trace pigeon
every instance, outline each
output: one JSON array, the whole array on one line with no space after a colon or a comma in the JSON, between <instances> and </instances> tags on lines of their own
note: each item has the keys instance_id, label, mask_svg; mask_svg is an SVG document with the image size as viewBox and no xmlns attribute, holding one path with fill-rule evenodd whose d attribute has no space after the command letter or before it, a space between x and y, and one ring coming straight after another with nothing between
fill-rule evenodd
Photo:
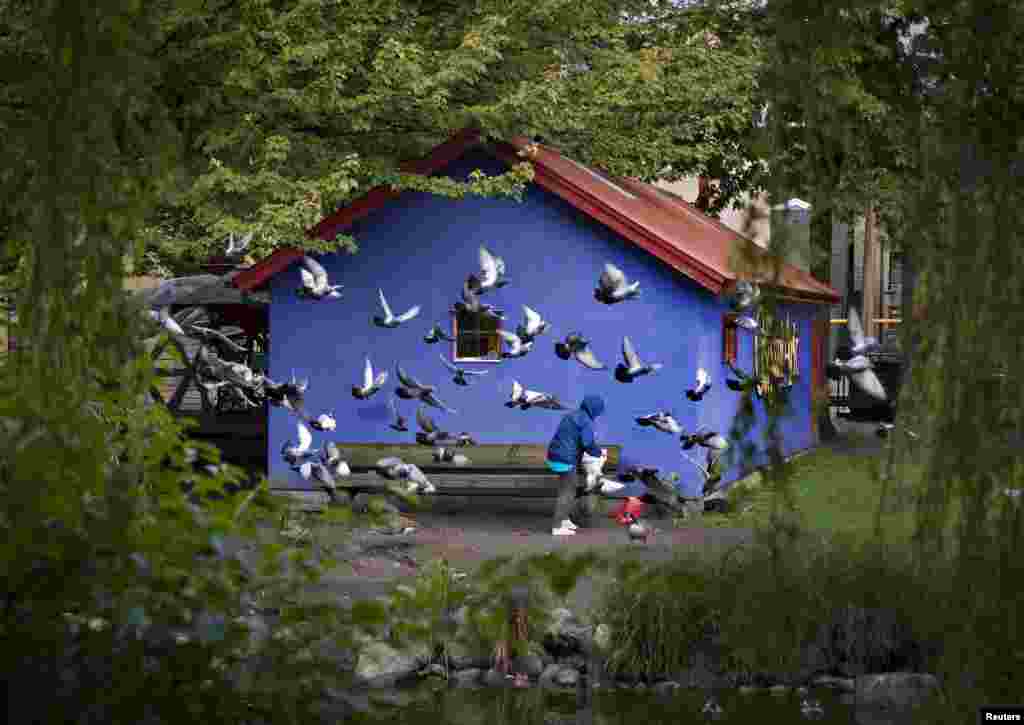
<instances>
[{"instance_id":1,"label":"pigeon","mask_svg":"<svg viewBox=\"0 0 1024 725\"><path fill-rule=\"evenodd\" d=\"M235 238L233 233L229 235L229 239L224 253L227 258L236 258L241 256L243 252L247 249L254 236L254 232L251 232L244 237L236 242Z\"/></svg>"},{"instance_id":2,"label":"pigeon","mask_svg":"<svg viewBox=\"0 0 1024 725\"><path fill-rule=\"evenodd\" d=\"M232 340L226 335L216 330L193 324L189 324L187 335L206 344L216 346L221 353L226 349L234 353L243 354L247 352L247 348Z\"/></svg>"},{"instance_id":3,"label":"pigeon","mask_svg":"<svg viewBox=\"0 0 1024 725\"><path fill-rule=\"evenodd\" d=\"M420 400L426 404L444 411L450 414L457 414L458 411L449 407L439 399L436 396L431 390L421 395Z\"/></svg>"},{"instance_id":4,"label":"pigeon","mask_svg":"<svg viewBox=\"0 0 1024 725\"><path fill-rule=\"evenodd\" d=\"M302 285L297 291L298 296L315 300L336 299L342 297L343 285L330 285L327 273L323 266L309 256L303 256L300 263L300 273Z\"/></svg>"},{"instance_id":5,"label":"pigeon","mask_svg":"<svg viewBox=\"0 0 1024 725\"><path fill-rule=\"evenodd\" d=\"M420 399L425 395L432 392L436 389L434 386L424 385L404 372L400 365L396 364L396 371L400 384L395 393L401 398L406 399Z\"/></svg>"},{"instance_id":6,"label":"pigeon","mask_svg":"<svg viewBox=\"0 0 1024 725\"><path fill-rule=\"evenodd\" d=\"M752 308L760 302L761 295L761 291L759 286L748 281L742 280L736 282L734 290L732 294L731 306L733 310L738 312L748 310Z\"/></svg>"},{"instance_id":7,"label":"pigeon","mask_svg":"<svg viewBox=\"0 0 1024 725\"><path fill-rule=\"evenodd\" d=\"M896 428L895 424L886 422L881 422L878 429L875 431L879 438L885 438ZM916 440L920 438L919 434L912 431L908 428L904 428L905 433L911 438Z\"/></svg>"},{"instance_id":8,"label":"pigeon","mask_svg":"<svg viewBox=\"0 0 1024 725\"><path fill-rule=\"evenodd\" d=\"M505 403L506 407L513 408L518 406L522 410L526 410L532 407L546 408L552 410L568 410L553 396L540 392L524 389L518 381L513 380L513 387L510 399Z\"/></svg>"},{"instance_id":9,"label":"pigeon","mask_svg":"<svg viewBox=\"0 0 1024 725\"><path fill-rule=\"evenodd\" d=\"M710 376L704 368L699 368L696 375L697 383L695 387L686 391L686 397L690 400L696 402L702 400L704 395L711 389L712 385Z\"/></svg>"},{"instance_id":10,"label":"pigeon","mask_svg":"<svg viewBox=\"0 0 1024 725\"><path fill-rule=\"evenodd\" d=\"M681 448L688 451L696 445L707 448L722 451L728 448L728 442L726 438L717 432L707 430L704 426L700 426L693 434L681 434L680 437Z\"/></svg>"},{"instance_id":11,"label":"pigeon","mask_svg":"<svg viewBox=\"0 0 1024 725\"><path fill-rule=\"evenodd\" d=\"M323 413L316 417L306 419L309 427L320 432L334 431L336 428L336 419L332 413Z\"/></svg>"},{"instance_id":12,"label":"pigeon","mask_svg":"<svg viewBox=\"0 0 1024 725\"><path fill-rule=\"evenodd\" d=\"M643 427L654 427L658 430L667 433L675 435L681 434L683 430L681 426L668 411L663 411L636 418L636 423Z\"/></svg>"},{"instance_id":13,"label":"pigeon","mask_svg":"<svg viewBox=\"0 0 1024 725\"><path fill-rule=\"evenodd\" d=\"M647 542L651 533L649 526L636 517L632 512L626 512L624 516L626 529L631 542Z\"/></svg>"},{"instance_id":14,"label":"pigeon","mask_svg":"<svg viewBox=\"0 0 1024 725\"><path fill-rule=\"evenodd\" d=\"M377 473L390 480L403 480L408 482L407 493L434 493L436 489L416 465L403 462L400 458L390 457L377 460L376 469Z\"/></svg>"},{"instance_id":15,"label":"pigeon","mask_svg":"<svg viewBox=\"0 0 1024 725\"><path fill-rule=\"evenodd\" d=\"M416 419L421 431L416 433L416 441L422 445L434 445L440 440L447 440L451 438L450 434L439 429L433 419L428 416L422 407L417 408Z\"/></svg>"},{"instance_id":16,"label":"pigeon","mask_svg":"<svg viewBox=\"0 0 1024 725\"><path fill-rule=\"evenodd\" d=\"M742 315L735 318L735 323L737 326L756 334L760 333L760 327L758 321L754 318L748 315Z\"/></svg>"},{"instance_id":17,"label":"pigeon","mask_svg":"<svg viewBox=\"0 0 1024 725\"><path fill-rule=\"evenodd\" d=\"M469 380L466 376L473 376L484 375L489 372L485 370L470 370L460 368L448 361L443 355L438 355L442 362L450 371L454 373L453 382L458 385L465 386L469 386Z\"/></svg>"},{"instance_id":18,"label":"pigeon","mask_svg":"<svg viewBox=\"0 0 1024 725\"><path fill-rule=\"evenodd\" d=\"M703 492L705 496L713 492L717 483L721 480L721 471L717 465L718 459L713 457L714 450L709 449L708 455L707 466L702 465L692 458L684 453L683 457L696 467L704 479Z\"/></svg>"},{"instance_id":19,"label":"pigeon","mask_svg":"<svg viewBox=\"0 0 1024 725\"><path fill-rule=\"evenodd\" d=\"M149 310L148 313L151 319L156 322L162 327L172 334L180 336L185 336L185 332L177 321L170 314L169 307L165 306L157 310Z\"/></svg>"},{"instance_id":20,"label":"pigeon","mask_svg":"<svg viewBox=\"0 0 1024 725\"><path fill-rule=\"evenodd\" d=\"M745 373L734 366L729 361L723 363L728 366L732 372L736 377L736 379L730 378L726 379L726 385L732 390L743 393L748 393L754 391L757 387L757 380L752 376Z\"/></svg>"},{"instance_id":21,"label":"pigeon","mask_svg":"<svg viewBox=\"0 0 1024 725\"><path fill-rule=\"evenodd\" d=\"M365 362L362 386L352 386L352 395L356 398L362 400L366 400L380 390L388 378L388 371L381 371L375 377L373 368L369 357L366 357Z\"/></svg>"},{"instance_id":22,"label":"pigeon","mask_svg":"<svg viewBox=\"0 0 1024 725\"><path fill-rule=\"evenodd\" d=\"M607 459L607 451L602 449L602 456L593 456L585 451L582 454L580 463L585 473L585 489L588 493L596 487Z\"/></svg>"},{"instance_id":23,"label":"pigeon","mask_svg":"<svg viewBox=\"0 0 1024 725\"><path fill-rule=\"evenodd\" d=\"M298 471L304 480L310 480L311 478L323 489L328 493L332 500L336 500L337 496L337 485L335 479L330 470L325 464L320 461L306 461L293 468Z\"/></svg>"},{"instance_id":24,"label":"pigeon","mask_svg":"<svg viewBox=\"0 0 1024 725\"><path fill-rule=\"evenodd\" d=\"M596 300L608 305L614 304L638 297L640 290L639 282L628 283L623 272L612 264L606 263L597 287L593 293Z\"/></svg>"},{"instance_id":25,"label":"pigeon","mask_svg":"<svg viewBox=\"0 0 1024 725\"><path fill-rule=\"evenodd\" d=\"M451 448L439 447L435 449L433 456L435 462L444 463L451 463L456 466L465 466L471 463L470 459L464 455L455 453Z\"/></svg>"},{"instance_id":26,"label":"pigeon","mask_svg":"<svg viewBox=\"0 0 1024 725\"><path fill-rule=\"evenodd\" d=\"M383 316L374 316L373 319L374 324L380 327L392 329L396 328L402 324L415 318L420 313L420 306L415 306L398 316L393 315L382 290L383 289L379 289L379 301L384 314Z\"/></svg>"},{"instance_id":27,"label":"pigeon","mask_svg":"<svg viewBox=\"0 0 1024 725\"><path fill-rule=\"evenodd\" d=\"M426 343L433 344L443 340L453 342L455 339L448 335L440 325L435 324L423 338Z\"/></svg>"},{"instance_id":28,"label":"pigeon","mask_svg":"<svg viewBox=\"0 0 1024 725\"><path fill-rule=\"evenodd\" d=\"M287 462L292 465L297 465L305 460L319 452L319 450L311 450L312 435L308 427L300 420L296 422L298 439L298 444L294 444L289 440L284 443L281 450L282 454Z\"/></svg>"},{"instance_id":29,"label":"pigeon","mask_svg":"<svg viewBox=\"0 0 1024 725\"><path fill-rule=\"evenodd\" d=\"M393 422L389 424L389 427L398 432L406 432L409 430L406 419L399 412L396 404L394 398L389 398L389 406L394 418Z\"/></svg>"},{"instance_id":30,"label":"pigeon","mask_svg":"<svg viewBox=\"0 0 1024 725\"><path fill-rule=\"evenodd\" d=\"M454 439L454 444L461 447L478 445L477 441L467 432L460 432Z\"/></svg>"},{"instance_id":31,"label":"pigeon","mask_svg":"<svg viewBox=\"0 0 1024 725\"><path fill-rule=\"evenodd\" d=\"M837 358L832 362L840 374L848 375L854 384L869 396L881 401L887 400L887 393L873 370L873 366L869 358L865 355L857 355L846 361L841 361Z\"/></svg>"},{"instance_id":32,"label":"pigeon","mask_svg":"<svg viewBox=\"0 0 1024 725\"><path fill-rule=\"evenodd\" d=\"M467 279L463 286L462 295L462 300L455 303L455 307L457 311L467 313L484 314L497 319L504 319L504 312L494 306L480 301L479 296L474 290L473 286L475 278L471 275Z\"/></svg>"},{"instance_id":33,"label":"pigeon","mask_svg":"<svg viewBox=\"0 0 1024 725\"><path fill-rule=\"evenodd\" d=\"M618 364L615 370L615 377L619 382L630 383L638 377L646 374L655 372L664 366L659 363L644 364L639 358L628 336L623 338L622 345L622 351L625 363Z\"/></svg>"},{"instance_id":34,"label":"pigeon","mask_svg":"<svg viewBox=\"0 0 1024 725\"><path fill-rule=\"evenodd\" d=\"M607 367L596 359L589 347L589 340L585 339L578 333L570 333L561 341L555 343L555 351L557 356L564 360L568 360L572 357L589 369L602 370Z\"/></svg>"},{"instance_id":35,"label":"pigeon","mask_svg":"<svg viewBox=\"0 0 1024 725\"><path fill-rule=\"evenodd\" d=\"M824 717L824 709L818 701L806 698L801 700L800 706L801 714L808 719L820 719Z\"/></svg>"},{"instance_id":36,"label":"pigeon","mask_svg":"<svg viewBox=\"0 0 1024 725\"><path fill-rule=\"evenodd\" d=\"M529 352L533 345L533 341L527 341L518 335L510 333L504 330L497 330L497 334L506 342L508 348L501 350L501 357L505 359L523 357Z\"/></svg>"},{"instance_id":37,"label":"pigeon","mask_svg":"<svg viewBox=\"0 0 1024 725\"><path fill-rule=\"evenodd\" d=\"M865 355L876 351L881 348L876 337L865 337L861 321L857 309L850 307L847 326L851 341L851 352L852 356Z\"/></svg>"},{"instance_id":38,"label":"pigeon","mask_svg":"<svg viewBox=\"0 0 1024 725\"><path fill-rule=\"evenodd\" d=\"M494 256L482 245L479 251L480 274L471 275L469 284L476 294L482 294L488 291L505 286L508 282L505 278L506 267L503 259Z\"/></svg>"},{"instance_id":39,"label":"pigeon","mask_svg":"<svg viewBox=\"0 0 1024 725\"><path fill-rule=\"evenodd\" d=\"M348 465L342 458L341 452L334 442L328 442L321 454L321 461L334 478L342 478L351 475L351 471Z\"/></svg>"},{"instance_id":40,"label":"pigeon","mask_svg":"<svg viewBox=\"0 0 1024 725\"><path fill-rule=\"evenodd\" d=\"M705 703L701 711L704 716L709 719L720 719L724 712L723 709L714 698L709 698Z\"/></svg>"},{"instance_id":41,"label":"pigeon","mask_svg":"<svg viewBox=\"0 0 1024 725\"><path fill-rule=\"evenodd\" d=\"M524 318L524 323L518 326L516 332L519 338L525 342L530 342L536 337L546 332L549 326L548 322L542 319L539 313L527 306L523 304Z\"/></svg>"},{"instance_id":42,"label":"pigeon","mask_svg":"<svg viewBox=\"0 0 1024 725\"><path fill-rule=\"evenodd\" d=\"M304 404L304 393L308 386L308 380L297 381L293 373L291 382L278 383L266 377L263 378L263 389L265 397L275 406L285 408L297 413L302 411Z\"/></svg>"},{"instance_id":43,"label":"pigeon","mask_svg":"<svg viewBox=\"0 0 1024 725\"><path fill-rule=\"evenodd\" d=\"M625 487L623 483L614 480L600 475L598 491L604 496L611 496L621 491Z\"/></svg>"}]
</instances>

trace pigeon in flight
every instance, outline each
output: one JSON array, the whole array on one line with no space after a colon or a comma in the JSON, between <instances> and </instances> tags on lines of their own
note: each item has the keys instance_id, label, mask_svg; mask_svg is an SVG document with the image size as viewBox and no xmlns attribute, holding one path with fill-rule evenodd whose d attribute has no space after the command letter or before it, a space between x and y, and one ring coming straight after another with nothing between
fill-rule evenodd
<instances>
[{"instance_id":1,"label":"pigeon in flight","mask_svg":"<svg viewBox=\"0 0 1024 725\"><path fill-rule=\"evenodd\" d=\"M380 327L392 329L396 328L402 324L415 318L420 313L420 306L415 306L398 316L393 315L382 290L383 289L379 289L379 301L384 314L381 316L374 316L373 319L374 324Z\"/></svg>"},{"instance_id":2,"label":"pigeon in flight","mask_svg":"<svg viewBox=\"0 0 1024 725\"><path fill-rule=\"evenodd\" d=\"M618 364L615 370L615 377L619 382L630 383L640 376L655 372L664 366L659 363L644 364L638 356L628 336L623 338L622 351L625 363Z\"/></svg>"},{"instance_id":3,"label":"pigeon in flight","mask_svg":"<svg viewBox=\"0 0 1024 725\"><path fill-rule=\"evenodd\" d=\"M302 283L301 287L297 290L298 296L317 300L342 298L343 285L330 285L327 273L323 266L309 256L303 256L300 262L300 275Z\"/></svg>"},{"instance_id":4,"label":"pigeon in flight","mask_svg":"<svg viewBox=\"0 0 1024 725\"><path fill-rule=\"evenodd\" d=\"M489 304L482 303L473 288L473 282L475 278L471 275L466 281L463 286L462 295L462 300L455 303L456 310L460 312L466 312L480 314L484 314L497 319L504 319L504 312Z\"/></svg>"},{"instance_id":5,"label":"pigeon in flight","mask_svg":"<svg viewBox=\"0 0 1024 725\"><path fill-rule=\"evenodd\" d=\"M735 325L756 334L760 333L760 327L758 322L754 317L747 315L741 315L735 318Z\"/></svg>"},{"instance_id":6,"label":"pigeon in flight","mask_svg":"<svg viewBox=\"0 0 1024 725\"><path fill-rule=\"evenodd\" d=\"M488 291L502 287L508 283L505 277L506 266L504 260L491 254L485 247L481 246L479 252L480 273L475 275L471 275L468 282L473 291L477 294L482 294Z\"/></svg>"},{"instance_id":7,"label":"pigeon in flight","mask_svg":"<svg viewBox=\"0 0 1024 725\"><path fill-rule=\"evenodd\" d=\"M282 446L281 452L287 462L292 465L297 465L320 451L317 449L311 450L310 447L312 443L312 435L308 427L299 419L296 423L298 440L298 444L293 444L291 440L286 441Z\"/></svg>"},{"instance_id":8,"label":"pigeon in flight","mask_svg":"<svg viewBox=\"0 0 1024 725\"><path fill-rule=\"evenodd\" d=\"M409 430L406 419L399 412L394 398L389 398L389 405L393 418L393 422L388 426L392 429L399 432L406 432Z\"/></svg>"},{"instance_id":9,"label":"pigeon in flight","mask_svg":"<svg viewBox=\"0 0 1024 725\"><path fill-rule=\"evenodd\" d=\"M723 451L728 447L728 442L726 438L720 434L716 432L708 430L705 426L700 426L694 433L690 434L681 433L680 438L681 448L684 450L689 450L695 446L699 446L716 450Z\"/></svg>"},{"instance_id":10,"label":"pigeon in flight","mask_svg":"<svg viewBox=\"0 0 1024 725\"><path fill-rule=\"evenodd\" d=\"M170 310L168 306L164 306L157 310L148 310L149 317L163 328L174 335L185 336L186 334L176 319L170 315Z\"/></svg>"},{"instance_id":11,"label":"pigeon in flight","mask_svg":"<svg viewBox=\"0 0 1024 725\"><path fill-rule=\"evenodd\" d=\"M555 351L557 356L564 360L568 360L572 357L589 369L602 370L607 367L599 362L589 348L589 340L585 339L578 333L570 333L561 341L555 343Z\"/></svg>"},{"instance_id":12,"label":"pigeon in flight","mask_svg":"<svg viewBox=\"0 0 1024 725\"><path fill-rule=\"evenodd\" d=\"M313 479L319 487L326 491L333 501L337 501L337 485L335 479L330 470L322 461L311 461L307 460L293 467L301 476L305 480Z\"/></svg>"},{"instance_id":13,"label":"pigeon in flight","mask_svg":"<svg viewBox=\"0 0 1024 725\"><path fill-rule=\"evenodd\" d=\"M450 463L456 466L465 466L471 463L470 459L465 455L456 453L452 448L439 447L434 449L433 457L434 461L440 463Z\"/></svg>"},{"instance_id":14,"label":"pigeon in flight","mask_svg":"<svg viewBox=\"0 0 1024 725\"><path fill-rule=\"evenodd\" d=\"M380 390L387 380L388 376L388 371L382 371L375 375L369 356L365 360L363 380L363 386L352 386L352 394L355 398L363 400L367 399Z\"/></svg>"},{"instance_id":15,"label":"pigeon in flight","mask_svg":"<svg viewBox=\"0 0 1024 725\"><path fill-rule=\"evenodd\" d=\"M702 400L704 395L711 389L712 385L710 376L704 368L699 368L696 376L697 382L695 387L686 391L686 397L690 400L696 402Z\"/></svg>"},{"instance_id":16,"label":"pigeon in flight","mask_svg":"<svg viewBox=\"0 0 1024 725\"><path fill-rule=\"evenodd\" d=\"M853 383L864 392L871 397L881 401L887 400L887 395L885 390L874 371L872 361L865 355L857 355L846 361L842 361L837 358L833 361L833 365L841 375L848 375Z\"/></svg>"},{"instance_id":17,"label":"pigeon in flight","mask_svg":"<svg viewBox=\"0 0 1024 725\"><path fill-rule=\"evenodd\" d=\"M422 445L435 445L438 441L451 439L451 435L447 432L441 431L437 426L433 419L428 416L422 407L417 409L416 417L417 423L421 430L416 433L416 441Z\"/></svg>"},{"instance_id":18,"label":"pigeon in flight","mask_svg":"<svg viewBox=\"0 0 1024 725\"><path fill-rule=\"evenodd\" d=\"M461 432L454 438L454 444L461 447L478 445L476 440L467 432Z\"/></svg>"},{"instance_id":19,"label":"pigeon in flight","mask_svg":"<svg viewBox=\"0 0 1024 725\"><path fill-rule=\"evenodd\" d=\"M757 380L752 376L747 374L735 367L732 363L725 361L724 364L728 366L736 379L731 378L727 378L726 385L732 390L743 393L749 393L757 390Z\"/></svg>"},{"instance_id":20,"label":"pigeon in flight","mask_svg":"<svg viewBox=\"0 0 1024 725\"><path fill-rule=\"evenodd\" d=\"M597 287L594 292L594 296L597 301L610 305L635 298L639 295L640 289L639 282L628 283L624 274L621 270L610 263L606 263Z\"/></svg>"},{"instance_id":21,"label":"pigeon in flight","mask_svg":"<svg viewBox=\"0 0 1024 725\"><path fill-rule=\"evenodd\" d=\"M707 466L702 465L691 457L684 453L681 455L699 470L704 480L702 491L705 497L714 491L717 483L721 480L722 474L718 465L719 458L713 455L714 451L710 448L707 455Z\"/></svg>"},{"instance_id":22,"label":"pigeon in flight","mask_svg":"<svg viewBox=\"0 0 1024 725\"><path fill-rule=\"evenodd\" d=\"M466 376L473 376L484 375L489 372L485 370L470 370L461 368L448 361L443 355L439 355L442 362L454 375L453 382L458 385L465 386L469 386L469 380Z\"/></svg>"},{"instance_id":23,"label":"pigeon in flight","mask_svg":"<svg viewBox=\"0 0 1024 725\"><path fill-rule=\"evenodd\" d=\"M526 410L532 407L538 407L553 410L568 410L555 397L544 393L524 389L517 381L513 380L513 389L509 400L505 402L506 407L513 408L518 406L521 410Z\"/></svg>"},{"instance_id":24,"label":"pigeon in flight","mask_svg":"<svg viewBox=\"0 0 1024 725\"><path fill-rule=\"evenodd\" d=\"M536 337L546 332L550 324L543 319L539 313L527 306L523 304L524 318L524 323L517 326L516 335L525 342L530 342Z\"/></svg>"},{"instance_id":25,"label":"pigeon in flight","mask_svg":"<svg viewBox=\"0 0 1024 725\"><path fill-rule=\"evenodd\" d=\"M497 330L497 334L506 342L507 348L501 351L501 357L506 359L524 357L532 349L533 341L526 341L518 335L509 332L505 330Z\"/></svg>"},{"instance_id":26,"label":"pigeon in flight","mask_svg":"<svg viewBox=\"0 0 1024 725\"><path fill-rule=\"evenodd\" d=\"M336 419L332 412L330 413L323 413L314 418L311 417L306 419L309 427L320 432L327 432L336 430Z\"/></svg>"},{"instance_id":27,"label":"pigeon in flight","mask_svg":"<svg viewBox=\"0 0 1024 725\"><path fill-rule=\"evenodd\" d=\"M236 258L240 257L248 247L254 236L254 232L251 232L236 242L234 233L231 233L224 253L227 258Z\"/></svg>"},{"instance_id":28,"label":"pigeon in flight","mask_svg":"<svg viewBox=\"0 0 1024 725\"><path fill-rule=\"evenodd\" d=\"M424 395L432 392L437 388L427 385L421 383L414 378L405 373L399 364L396 364L396 371L400 384L396 391L397 395L401 398L406 399L420 399Z\"/></svg>"},{"instance_id":29,"label":"pigeon in flight","mask_svg":"<svg viewBox=\"0 0 1024 725\"><path fill-rule=\"evenodd\" d=\"M301 381L296 380L293 371L291 382L277 383L269 378L263 377L263 383L264 395L274 406L283 407L296 413L301 413L304 406L304 394L308 386L308 378Z\"/></svg>"},{"instance_id":30,"label":"pigeon in flight","mask_svg":"<svg viewBox=\"0 0 1024 725\"><path fill-rule=\"evenodd\" d=\"M431 391L423 394L419 399L426 404L444 411L450 414L457 414L458 411L447 406L444 402L437 398L434 392Z\"/></svg>"},{"instance_id":31,"label":"pigeon in flight","mask_svg":"<svg viewBox=\"0 0 1024 725\"><path fill-rule=\"evenodd\" d=\"M440 325L435 324L423 338L426 343L433 344L443 340L453 342L454 338L448 335Z\"/></svg>"},{"instance_id":32,"label":"pigeon in flight","mask_svg":"<svg viewBox=\"0 0 1024 725\"><path fill-rule=\"evenodd\" d=\"M668 411L662 411L635 419L637 424L643 427L653 427L660 431L670 434L677 435L681 434L683 430L681 426Z\"/></svg>"},{"instance_id":33,"label":"pigeon in flight","mask_svg":"<svg viewBox=\"0 0 1024 725\"><path fill-rule=\"evenodd\" d=\"M351 471L347 463L342 458L342 453L334 442L328 442L321 454L321 461L334 478L343 478L351 475Z\"/></svg>"},{"instance_id":34,"label":"pigeon in flight","mask_svg":"<svg viewBox=\"0 0 1024 725\"><path fill-rule=\"evenodd\" d=\"M761 291L759 286L748 281L742 280L736 283L735 288L732 295L731 304L732 309L737 312L745 311L751 309L760 302L761 295Z\"/></svg>"},{"instance_id":35,"label":"pigeon in flight","mask_svg":"<svg viewBox=\"0 0 1024 725\"><path fill-rule=\"evenodd\" d=\"M851 352L852 356L866 355L869 353L877 351L880 347L877 338L873 337L865 337L859 314L855 307L850 307L847 326L851 341Z\"/></svg>"}]
</instances>

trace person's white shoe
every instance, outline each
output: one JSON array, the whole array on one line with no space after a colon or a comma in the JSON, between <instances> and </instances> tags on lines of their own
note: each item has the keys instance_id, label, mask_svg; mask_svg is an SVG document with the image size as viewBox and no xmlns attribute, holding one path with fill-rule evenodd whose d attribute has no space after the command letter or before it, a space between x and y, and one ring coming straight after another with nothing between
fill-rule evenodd
<instances>
[{"instance_id":1,"label":"person's white shoe","mask_svg":"<svg viewBox=\"0 0 1024 725\"><path fill-rule=\"evenodd\" d=\"M579 528L576 524L569 519L566 519L562 525L570 528L575 531Z\"/></svg>"},{"instance_id":2,"label":"person's white shoe","mask_svg":"<svg viewBox=\"0 0 1024 725\"><path fill-rule=\"evenodd\" d=\"M574 535L576 532L575 528L572 528L572 522L566 519L567 520L563 520L559 528L552 529L552 535L561 536Z\"/></svg>"},{"instance_id":3,"label":"person's white shoe","mask_svg":"<svg viewBox=\"0 0 1024 725\"><path fill-rule=\"evenodd\" d=\"M621 491L625 486L620 482L605 478L601 478L601 483L600 492L604 495L610 495Z\"/></svg>"}]
</instances>

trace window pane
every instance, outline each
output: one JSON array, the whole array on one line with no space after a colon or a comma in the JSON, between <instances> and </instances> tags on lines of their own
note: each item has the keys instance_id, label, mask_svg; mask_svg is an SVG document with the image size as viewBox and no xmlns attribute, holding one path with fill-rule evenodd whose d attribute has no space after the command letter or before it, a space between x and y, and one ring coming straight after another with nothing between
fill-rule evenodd
<instances>
[{"instance_id":1,"label":"window pane","mask_svg":"<svg viewBox=\"0 0 1024 725\"><path fill-rule=\"evenodd\" d=\"M458 336L457 349L457 357L462 358L475 358L480 357L485 354L482 350L482 341L478 334L469 334L463 333Z\"/></svg>"},{"instance_id":2,"label":"window pane","mask_svg":"<svg viewBox=\"0 0 1024 725\"><path fill-rule=\"evenodd\" d=\"M493 333L500 327L499 320L488 315L479 314L481 315L477 315L479 328L484 333Z\"/></svg>"},{"instance_id":3,"label":"window pane","mask_svg":"<svg viewBox=\"0 0 1024 725\"><path fill-rule=\"evenodd\" d=\"M482 356L497 359L500 355L500 337L496 335L486 335L481 338L482 347L483 349Z\"/></svg>"}]
</instances>

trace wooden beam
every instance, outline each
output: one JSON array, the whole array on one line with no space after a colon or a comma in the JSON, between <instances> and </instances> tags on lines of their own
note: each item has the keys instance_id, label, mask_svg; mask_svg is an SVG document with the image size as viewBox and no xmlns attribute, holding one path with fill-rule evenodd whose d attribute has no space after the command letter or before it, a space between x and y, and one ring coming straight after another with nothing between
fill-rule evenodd
<instances>
[{"instance_id":1,"label":"wooden beam","mask_svg":"<svg viewBox=\"0 0 1024 725\"><path fill-rule=\"evenodd\" d=\"M485 468L512 472L525 469L546 469L547 444L519 443L504 444L482 444L458 448L457 452L469 458L473 468ZM353 468L373 468L381 458L396 457L423 468L436 465L433 458L434 446L426 446L413 443L396 444L374 443L350 443L335 441L344 459ZM608 450L608 467L618 466L622 446L605 444L604 448ZM451 466L451 470L458 471L457 467Z\"/></svg>"}]
</instances>

